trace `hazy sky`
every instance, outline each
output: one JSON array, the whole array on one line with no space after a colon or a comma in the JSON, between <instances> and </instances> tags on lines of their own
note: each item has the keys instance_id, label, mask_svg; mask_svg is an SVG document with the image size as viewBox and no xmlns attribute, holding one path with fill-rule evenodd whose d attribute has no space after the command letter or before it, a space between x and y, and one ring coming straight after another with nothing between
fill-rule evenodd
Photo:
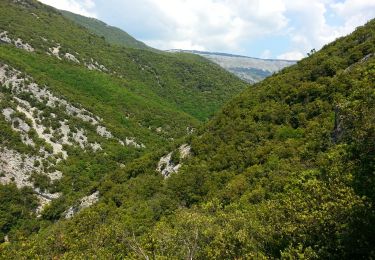
<instances>
[{"instance_id":1,"label":"hazy sky","mask_svg":"<svg viewBox=\"0 0 375 260\"><path fill-rule=\"evenodd\" d=\"M350 33L358 26L375 17L375 0L230 0L39 0L57 8L97 18L111 25L119 27L150 46L161 49L188 49L226 52L264 58L300 59L313 48L318 49L325 44L339 37Z\"/></svg>"}]
</instances>

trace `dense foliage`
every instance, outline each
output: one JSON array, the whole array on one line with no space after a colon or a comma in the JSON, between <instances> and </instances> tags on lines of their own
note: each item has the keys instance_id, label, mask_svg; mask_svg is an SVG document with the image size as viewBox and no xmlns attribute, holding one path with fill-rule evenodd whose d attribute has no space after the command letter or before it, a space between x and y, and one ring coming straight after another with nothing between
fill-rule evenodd
<instances>
[{"instance_id":1,"label":"dense foliage","mask_svg":"<svg viewBox=\"0 0 375 260\"><path fill-rule=\"evenodd\" d=\"M86 28L93 33L100 36L104 37L107 42L116 45L125 46L123 47L142 49L152 50L153 49L142 42L137 40L127 33L118 28L110 26L101 21L94 18L90 18L66 11L60 10L61 13L67 18Z\"/></svg>"},{"instance_id":2,"label":"dense foliage","mask_svg":"<svg viewBox=\"0 0 375 260\"><path fill-rule=\"evenodd\" d=\"M53 225L44 226L36 233L17 242L0 244L0 253L5 258L49 258L72 259L88 258L111 259L121 258L192 259L370 259L375 257L374 201L375 153L375 19L348 36L339 39L287 69L246 90L231 101L209 122L184 140L191 144L193 155L185 160L180 172L165 180L156 170L158 159L168 151L156 151L130 161L122 169L111 169L99 179L96 172L91 176L96 180L95 188L102 194L100 202L68 220L58 220L58 202L43 212L42 221L55 220ZM80 160L81 169L67 161L66 166L76 173L87 166L88 154L73 159ZM3 59L16 61L31 72L38 69L8 53ZM69 65L56 64L54 74ZM95 159L102 160L99 154Z\"/></svg>"},{"instance_id":3,"label":"dense foliage","mask_svg":"<svg viewBox=\"0 0 375 260\"><path fill-rule=\"evenodd\" d=\"M60 52L74 54L82 63L89 63L93 60L106 67L111 75L122 80L129 90L141 96L146 96L175 109L186 113L201 121L207 120L230 98L245 88L246 84L233 75L216 65L197 55L185 54L175 54L142 50L110 45L106 40L92 33L85 28L67 19L55 9L44 5L35 0L23 0L17 3L12 0L0 1L0 12L7 15L0 16L0 31L8 31L10 38L15 39L20 38L35 48L37 53L45 55L52 48L61 45Z\"/></svg>"},{"instance_id":4,"label":"dense foliage","mask_svg":"<svg viewBox=\"0 0 375 260\"><path fill-rule=\"evenodd\" d=\"M0 33L7 31L7 36L14 40L19 38L33 47L35 52L27 52L0 40L0 66L6 64L33 78L41 86L46 85L54 94L87 109L95 115L103 119L108 130L122 140L132 136L145 147L122 146L116 141L98 137L95 128L86 122L72 118L75 127L86 131L89 141L101 143L103 150L96 152L83 150L78 147L66 147L69 158L60 162L54 167L44 167L45 171L60 170L64 178L51 184L46 176L39 173L30 172L30 178L41 191L59 192L63 195L44 210L42 219L36 220L34 201L22 214L15 214L2 220L3 229L0 233L0 241L7 233L11 242L23 237L25 227L29 218L36 222L51 224L61 217L62 213L80 198L96 189L106 175L119 173L121 168L147 152L160 148L168 149L174 139L179 139L213 115L225 101L246 87L245 83L213 64L195 55L174 55L110 45L106 40L92 33L61 15L59 11L32 0L22 1L0 1ZM7 148L19 152L23 157L39 155L41 147L53 149L42 140L38 139L35 130L29 133L36 145L32 147L23 143L19 132L14 131L13 126L7 122L1 112L8 107L16 108L11 102L14 97L5 86L0 85L0 149ZM62 109L48 107L44 104L36 101L35 97L25 95L21 97L43 112L46 117L45 123L53 128L64 118ZM88 64L95 63L105 66L106 70L88 69ZM24 201L15 198L9 203L23 209ZM65 58L64 53L71 53L78 59L79 64ZM60 57L55 56L51 50L60 45ZM43 160L55 162L58 158L51 158ZM27 195L34 198L31 190L27 190ZM29 229L35 232L40 228L33 228ZM18 115L27 121L19 112ZM10 198L5 195L4 200Z\"/></svg>"},{"instance_id":5,"label":"dense foliage","mask_svg":"<svg viewBox=\"0 0 375 260\"><path fill-rule=\"evenodd\" d=\"M39 230L39 224L35 217L34 212L37 206L37 202L31 189L24 188L20 190L14 185L0 185L0 243L4 242L5 235L8 234L11 236L20 237L27 237L32 233ZM12 234L17 233L19 234Z\"/></svg>"}]
</instances>

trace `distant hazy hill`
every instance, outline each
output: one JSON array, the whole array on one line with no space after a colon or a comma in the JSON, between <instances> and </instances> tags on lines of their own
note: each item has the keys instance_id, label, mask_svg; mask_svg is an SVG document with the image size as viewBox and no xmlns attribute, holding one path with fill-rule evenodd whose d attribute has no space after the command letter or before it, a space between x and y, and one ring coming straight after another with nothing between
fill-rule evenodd
<instances>
[{"instance_id":1,"label":"distant hazy hill","mask_svg":"<svg viewBox=\"0 0 375 260\"><path fill-rule=\"evenodd\" d=\"M168 52L180 52L196 54L206 58L221 66L221 67L234 74L240 78L250 83L255 83L260 81L285 67L287 67L296 63L295 61L280 60L272 59L262 59L236 55L223 53L182 50L172 50ZM66 11L60 10L63 16L84 27L96 35L104 37L109 43L121 46L139 49L154 50L142 42L137 40L126 32L118 28L109 25L97 19L83 16Z\"/></svg>"},{"instance_id":2,"label":"distant hazy hill","mask_svg":"<svg viewBox=\"0 0 375 260\"><path fill-rule=\"evenodd\" d=\"M90 18L66 11L60 10L61 14L67 18L86 28L93 33L97 35L105 37L105 38L109 43L118 45L126 47L141 49L153 49L148 46L142 42L137 40L133 37L124 31L116 27L111 26L101 21L94 18Z\"/></svg>"},{"instance_id":3,"label":"distant hazy hill","mask_svg":"<svg viewBox=\"0 0 375 260\"><path fill-rule=\"evenodd\" d=\"M184 52L193 53L204 57L216 63L225 69L236 75L242 79L250 83L255 83L260 81L276 72L277 72L284 68L292 65L296 63L296 61L283 60L271 59L262 59L243 56L228 54L224 53L208 52L195 51L185 50L172 50L169 52Z\"/></svg>"}]
</instances>

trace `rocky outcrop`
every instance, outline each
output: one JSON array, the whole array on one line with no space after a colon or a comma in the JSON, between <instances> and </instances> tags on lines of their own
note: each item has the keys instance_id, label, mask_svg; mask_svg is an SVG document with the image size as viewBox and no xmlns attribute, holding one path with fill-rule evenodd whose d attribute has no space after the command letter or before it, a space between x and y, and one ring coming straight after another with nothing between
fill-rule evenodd
<instances>
[{"instance_id":1,"label":"rocky outcrop","mask_svg":"<svg viewBox=\"0 0 375 260\"><path fill-rule=\"evenodd\" d=\"M183 144L175 151L171 152L168 154L160 158L156 170L161 173L164 177L164 178L168 178L171 174L176 173L178 173L179 170L182 165L182 161L191 155L191 147L187 144ZM172 160L173 155L178 155L178 156L177 160Z\"/></svg>"},{"instance_id":2,"label":"rocky outcrop","mask_svg":"<svg viewBox=\"0 0 375 260\"><path fill-rule=\"evenodd\" d=\"M91 143L87 135L89 130L76 126L75 122L79 120L91 124L96 131L97 135L103 138L118 140L103 124L103 119L95 115L77 104L72 104L64 98L56 95L45 86L40 86L30 77L18 71L7 65L0 63L0 84L3 88L0 92L0 100L2 104L0 115L21 138L22 142L27 146L35 147L35 155L22 154L14 150L4 147L0 143L0 184L14 183L19 187L29 187L33 188L40 201L39 211L52 200L58 197L58 193L52 194L45 190L42 191L35 187L31 175L34 173L47 175L51 182L58 180L63 176L61 172L51 170L61 161L67 159L68 155L65 146L77 146L84 150L89 149L96 151L102 150L101 144L96 141ZM145 147L141 144L136 143L135 139L127 138L123 144L138 147ZM82 207L85 207L85 199L82 203Z\"/></svg>"},{"instance_id":3,"label":"rocky outcrop","mask_svg":"<svg viewBox=\"0 0 375 260\"><path fill-rule=\"evenodd\" d=\"M141 143L136 143L138 142L134 139L136 138L130 137L131 138L126 137L125 142L126 145L128 146L132 146L136 148L145 148L145 145Z\"/></svg>"},{"instance_id":4,"label":"rocky outcrop","mask_svg":"<svg viewBox=\"0 0 375 260\"><path fill-rule=\"evenodd\" d=\"M53 165L48 159L47 161L47 156L43 157L37 156L31 156L24 154L18 152L10 149L5 148L1 148L0 153L0 183L3 184L15 183L18 188L29 187L33 188L40 202L39 206L37 210L39 213L43 208L44 206L51 202L51 200L59 197L61 195L58 193L50 193L47 191L40 191L40 189L34 186L34 184L31 178L32 173L37 172L44 172L43 174L48 177L51 182L58 180L62 178L62 173L59 171L47 172L43 170Z\"/></svg>"},{"instance_id":5,"label":"rocky outcrop","mask_svg":"<svg viewBox=\"0 0 375 260\"><path fill-rule=\"evenodd\" d=\"M80 63L80 62L74 55L69 53L65 53L64 57L68 60L72 61L76 63Z\"/></svg>"},{"instance_id":6,"label":"rocky outcrop","mask_svg":"<svg viewBox=\"0 0 375 260\"><path fill-rule=\"evenodd\" d=\"M101 123L103 120L85 109L72 104L63 98L55 95L46 87L41 87L37 84L32 82L34 80L29 77L21 77L21 73L5 65L0 65L0 81L6 88L10 89L13 95L13 102L15 109L11 108L5 108L2 112L7 121L15 125L14 129L20 132L24 136L24 140L26 144L32 145L32 140L26 135L31 129L35 130L39 138L43 139L47 143L53 148L53 154L57 154L62 153L64 159L67 155L63 148L63 144L70 145L78 144L83 149L90 147L96 151L102 149L99 143L89 143L85 129L69 126L70 117L75 117L96 127L98 135L105 138L114 138L113 134L104 126ZM57 109L65 111L65 116L59 119L59 128L52 128L43 124L46 118L43 112L36 107L32 106L28 101L19 97L26 94L37 103L41 103L50 108ZM10 118L15 112L21 113L29 123L26 123L23 119L17 118ZM54 118L57 116L51 113L49 116ZM125 143L131 146L130 140Z\"/></svg>"},{"instance_id":7,"label":"rocky outcrop","mask_svg":"<svg viewBox=\"0 0 375 260\"><path fill-rule=\"evenodd\" d=\"M98 62L91 58L92 59L88 62L85 62L85 66L90 70L95 70L103 72L108 72L109 70L103 65L98 63Z\"/></svg>"},{"instance_id":8,"label":"rocky outcrop","mask_svg":"<svg viewBox=\"0 0 375 260\"><path fill-rule=\"evenodd\" d=\"M30 44L26 43L24 43L22 39L18 38L16 39L12 39L8 36L8 32L6 31L4 31L0 33L0 41L4 43L11 44L12 44L18 48L23 49L29 52L34 52L35 50Z\"/></svg>"},{"instance_id":9,"label":"rocky outcrop","mask_svg":"<svg viewBox=\"0 0 375 260\"><path fill-rule=\"evenodd\" d=\"M100 195L99 191L94 192L94 193L79 200L78 204L69 208L66 212L65 210L64 216L66 219L70 219L71 218L76 214L82 210L89 207L93 205L99 201L99 195Z\"/></svg>"},{"instance_id":10,"label":"rocky outcrop","mask_svg":"<svg viewBox=\"0 0 375 260\"><path fill-rule=\"evenodd\" d=\"M52 55L61 60L60 54L60 50L61 46L59 45L55 46L57 47L53 47L49 48L49 51Z\"/></svg>"}]
</instances>

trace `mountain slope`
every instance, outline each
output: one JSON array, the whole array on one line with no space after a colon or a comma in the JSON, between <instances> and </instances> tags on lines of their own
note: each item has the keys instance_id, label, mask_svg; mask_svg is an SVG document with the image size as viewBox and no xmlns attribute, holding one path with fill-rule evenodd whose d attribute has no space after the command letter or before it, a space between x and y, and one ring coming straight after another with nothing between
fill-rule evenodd
<instances>
[{"instance_id":1,"label":"mountain slope","mask_svg":"<svg viewBox=\"0 0 375 260\"><path fill-rule=\"evenodd\" d=\"M110 26L101 21L96 19L83 16L66 11L60 10L63 16L69 19L86 28L91 32L99 36L103 36L109 43L125 47L141 49L151 50L153 49L142 42L137 40L129 34L118 28Z\"/></svg>"},{"instance_id":2,"label":"mountain slope","mask_svg":"<svg viewBox=\"0 0 375 260\"><path fill-rule=\"evenodd\" d=\"M1 4L2 12L9 15L1 17L2 33L8 30L8 37L15 40L20 38L39 53L48 53L54 57L77 63L92 70L98 70L122 78L128 82L133 91L141 95L154 95L155 99L163 99L168 103L200 120L206 120L229 98L247 86L233 76L202 58L186 54L166 54L109 45L106 41L63 17L56 9L45 6L35 1L22 1L15 4L10 1L3 1ZM74 35L81 35L81 37L71 37Z\"/></svg>"},{"instance_id":3,"label":"mountain slope","mask_svg":"<svg viewBox=\"0 0 375 260\"><path fill-rule=\"evenodd\" d=\"M375 19L351 34L328 45L320 51L245 91L223 107L217 115L196 133L177 143L173 149L148 154L130 163L122 170L109 175L97 186L102 196L98 204L82 211L71 219L61 220L20 242L2 245L4 257L44 258L106 258L217 259L368 259L374 257L374 212L375 120L375 55Z\"/></svg>"},{"instance_id":4,"label":"mountain slope","mask_svg":"<svg viewBox=\"0 0 375 260\"><path fill-rule=\"evenodd\" d=\"M0 183L2 196L0 210L0 241L21 239L49 225L61 217L74 215L80 206L84 207L97 201L102 196L97 191L100 184L111 174L119 175L128 164L148 152L169 147L177 140L192 132L217 111L222 104L246 87L244 83L222 69L200 57L185 54L173 55L111 45L103 39L64 17L55 9L32 0L12 1L0 1L0 19ZM13 205L11 211L7 205Z\"/></svg>"},{"instance_id":5,"label":"mountain slope","mask_svg":"<svg viewBox=\"0 0 375 260\"><path fill-rule=\"evenodd\" d=\"M219 65L223 68L234 74L245 81L252 83L256 83L288 66L294 65L296 61L265 59L254 58L243 56L220 53L207 52L197 51L177 50L173 50L169 52L180 52L191 53L199 55L206 58Z\"/></svg>"}]
</instances>

